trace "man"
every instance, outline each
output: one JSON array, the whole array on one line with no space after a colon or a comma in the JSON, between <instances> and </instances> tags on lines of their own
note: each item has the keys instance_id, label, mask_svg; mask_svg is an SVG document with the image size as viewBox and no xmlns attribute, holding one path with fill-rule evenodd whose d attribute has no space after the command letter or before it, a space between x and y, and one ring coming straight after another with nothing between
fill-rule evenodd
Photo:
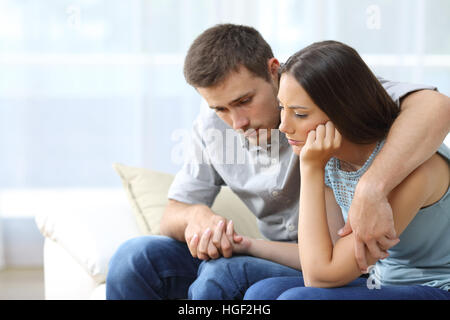
<instances>
[{"instance_id":1,"label":"man","mask_svg":"<svg viewBox=\"0 0 450 320\"><path fill-rule=\"evenodd\" d=\"M138 237L123 244L112 258L107 279L107 299L241 299L249 286L262 279L275 276L288 276L300 274L300 261L296 267L290 263L247 256L232 255L233 241L240 242L238 235L231 239L224 234L229 222L209 209L222 185L228 185L255 214L262 234L273 243L296 243L299 193L298 162L284 136L270 129L277 129L280 121L277 99L279 62L274 57L270 47L256 30L250 27L224 24L205 30L192 44L186 57L184 71L187 82L193 86L207 102L211 110L200 115L193 128L192 154L176 177L169 191L169 202L161 222L161 236ZM387 201L387 194L413 170L431 156L442 142L449 130L450 103L448 98L438 93L431 87L391 82L380 80L390 95L401 107L401 111L390 132L384 147L358 185L349 215L349 222L341 234L355 232L356 258L361 268L366 270L365 253L369 249L372 255L383 258L387 250L398 241L393 226L391 209ZM223 144L211 143L210 132L219 132L223 138L231 130L243 143L237 146L245 161L224 161ZM257 148L266 138L276 142L265 148ZM247 161L256 156L264 156L271 161ZM276 148L277 160L268 155Z\"/></svg>"}]
</instances>

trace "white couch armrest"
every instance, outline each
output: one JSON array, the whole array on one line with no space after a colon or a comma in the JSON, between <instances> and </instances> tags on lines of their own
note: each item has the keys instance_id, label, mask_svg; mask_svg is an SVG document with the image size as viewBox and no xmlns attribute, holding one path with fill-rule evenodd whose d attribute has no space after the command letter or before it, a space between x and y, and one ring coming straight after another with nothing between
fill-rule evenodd
<instances>
[{"instance_id":1,"label":"white couch armrest","mask_svg":"<svg viewBox=\"0 0 450 320\"><path fill-rule=\"evenodd\" d=\"M46 237L44 245L44 268L45 300L88 300L99 285L86 271L68 252L58 244Z\"/></svg>"},{"instance_id":2,"label":"white couch armrest","mask_svg":"<svg viewBox=\"0 0 450 320\"><path fill-rule=\"evenodd\" d=\"M98 283L103 283L106 278L109 260L121 243L133 237L140 235L134 217L123 189L79 189L75 190L56 190L44 192L41 196L39 202L47 204L47 208L41 208L35 218L38 227L43 235L63 247L86 271Z\"/></svg>"}]
</instances>

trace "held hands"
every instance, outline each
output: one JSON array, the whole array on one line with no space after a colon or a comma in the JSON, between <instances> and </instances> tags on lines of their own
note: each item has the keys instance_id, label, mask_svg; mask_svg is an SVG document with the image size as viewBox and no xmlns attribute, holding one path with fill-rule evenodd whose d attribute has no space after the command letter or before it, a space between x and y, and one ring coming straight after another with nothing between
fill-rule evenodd
<instances>
[{"instance_id":1,"label":"held hands","mask_svg":"<svg viewBox=\"0 0 450 320\"><path fill-rule=\"evenodd\" d=\"M209 228L205 230L201 236L195 234L192 238L189 247L193 249L191 249L191 253L194 257L196 256L202 260L208 260L208 257L204 253L207 248L209 242L212 240L213 243L219 243L221 237L226 237L231 246L232 253L246 253L251 244L250 238L241 235L237 235L234 231L234 226L231 220L226 225L226 230L224 230L225 226L225 223L222 221L219 222L213 231Z\"/></svg>"},{"instance_id":2,"label":"held hands","mask_svg":"<svg viewBox=\"0 0 450 320\"><path fill-rule=\"evenodd\" d=\"M301 150L300 155L300 166L312 166L323 169L328 161L335 152L341 147L342 137L331 121L329 121L324 125L320 123L315 130L311 130L308 134L305 144Z\"/></svg>"}]
</instances>

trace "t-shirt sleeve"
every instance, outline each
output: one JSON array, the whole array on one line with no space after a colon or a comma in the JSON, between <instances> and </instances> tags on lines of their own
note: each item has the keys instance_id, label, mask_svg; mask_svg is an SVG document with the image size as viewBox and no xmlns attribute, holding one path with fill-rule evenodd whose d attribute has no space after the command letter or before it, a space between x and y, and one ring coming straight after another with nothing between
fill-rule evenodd
<instances>
[{"instance_id":1,"label":"t-shirt sleeve","mask_svg":"<svg viewBox=\"0 0 450 320\"><path fill-rule=\"evenodd\" d=\"M325 185L330 188L332 188L330 177L330 172L332 169L332 159L330 159L326 165L325 167L324 178Z\"/></svg>"},{"instance_id":2,"label":"t-shirt sleeve","mask_svg":"<svg viewBox=\"0 0 450 320\"><path fill-rule=\"evenodd\" d=\"M401 82L396 82L385 79L381 77L377 76L377 78L390 96L399 107L400 105L400 100L408 94L417 91L426 89L429 90L436 90L437 92L437 87L428 85L420 84L416 84Z\"/></svg>"},{"instance_id":3,"label":"t-shirt sleeve","mask_svg":"<svg viewBox=\"0 0 450 320\"><path fill-rule=\"evenodd\" d=\"M188 150L188 154L181 169L176 175L168 192L168 198L178 201L190 204L197 204L199 203L211 206L220 190L225 183L212 164L202 136L202 125L200 116L195 122L191 134L190 144Z\"/></svg>"}]
</instances>

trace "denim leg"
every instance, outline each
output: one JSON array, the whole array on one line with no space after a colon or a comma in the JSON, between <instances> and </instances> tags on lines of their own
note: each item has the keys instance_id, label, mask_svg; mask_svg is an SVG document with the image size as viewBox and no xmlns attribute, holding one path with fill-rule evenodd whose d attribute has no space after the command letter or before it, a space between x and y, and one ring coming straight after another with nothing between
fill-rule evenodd
<instances>
[{"instance_id":1,"label":"denim leg","mask_svg":"<svg viewBox=\"0 0 450 320\"><path fill-rule=\"evenodd\" d=\"M188 288L195 279L197 275L197 270L201 260L192 257L186 244L165 236L141 236L129 240L123 243L118 249L110 261L106 282L106 295L107 299L126 299L141 300L148 299L152 300L161 299L182 299L187 297Z\"/></svg>"},{"instance_id":2,"label":"denim leg","mask_svg":"<svg viewBox=\"0 0 450 320\"><path fill-rule=\"evenodd\" d=\"M297 276L277 277L269 278L261 280L252 285L245 293L244 300L276 300L281 294L289 289L297 287L304 287L304 281L301 274Z\"/></svg>"},{"instance_id":3,"label":"denim leg","mask_svg":"<svg viewBox=\"0 0 450 320\"><path fill-rule=\"evenodd\" d=\"M282 276L300 276L302 272L267 260L249 256L234 256L230 258L221 258L202 262L198 270L198 277L190 286L188 295L189 299L200 300L216 299L217 300L228 300L243 299L245 293L250 286L258 281L266 278Z\"/></svg>"},{"instance_id":4,"label":"denim leg","mask_svg":"<svg viewBox=\"0 0 450 320\"><path fill-rule=\"evenodd\" d=\"M367 279L359 278L343 287L331 288L298 287L289 289L279 296L277 300L446 300L450 299L450 292L436 288L418 285L406 286L383 286L379 289L368 289L366 283Z\"/></svg>"}]
</instances>

